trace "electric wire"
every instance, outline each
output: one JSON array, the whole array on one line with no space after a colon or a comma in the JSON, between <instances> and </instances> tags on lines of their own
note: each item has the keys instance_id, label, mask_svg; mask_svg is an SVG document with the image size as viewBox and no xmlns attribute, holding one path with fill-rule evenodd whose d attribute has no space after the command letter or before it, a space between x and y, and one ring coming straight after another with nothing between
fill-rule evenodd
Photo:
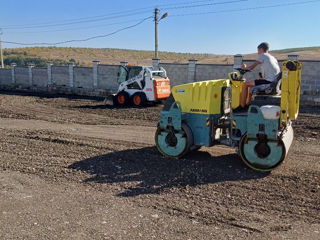
<instances>
[{"instance_id":1,"label":"electric wire","mask_svg":"<svg viewBox=\"0 0 320 240\"><path fill-rule=\"evenodd\" d=\"M237 12L253 10L262 9L292 6L301 5L305 4L312 3L320 2L320 0L310 0L308 1L290 2L278 4L261 6L236 9L231 9L215 11L199 12L180 14L170 15L170 17L180 17L194 15L213 14L231 12ZM90 37L83 39L78 39L63 41L58 42L54 43L48 43L44 42L40 43L27 43L8 41L1 41L4 43L20 45L58 45L66 43L77 42L82 42L87 41L98 38L101 38L113 35L121 31L123 31L127 29L132 28L141 24L148 19L154 18L151 16L143 19L137 23L133 25L119 29L113 32L107 34Z\"/></svg>"},{"instance_id":2,"label":"electric wire","mask_svg":"<svg viewBox=\"0 0 320 240\"><path fill-rule=\"evenodd\" d=\"M229 1L219 2L209 3L193 5L189 5L173 7L165 8L165 10L178 9L191 8L200 7L216 5L222 5L241 2L249 1L247 0L231 0L233 1Z\"/></svg>"},{"instance_id":3,"label":"electric wire","mask_svg":"<svg viewBox=\"0 0 320 240\"><path fill-rule=\"evenodd\" d=\"M320 2L320 0L312 0L308 1L292 2L288 2L280 4L269 5L253 7L241 8L233 9L229 9L216 11L198 12L193 13L177 14L171 14L170 17L179 17L196 15L213 14L221 13L234 12L239 12L252 10L263 9L271 8L284 7L291 6L302 5L311 3Z\"/></svg>"},{"instance_id":4,"label":"electric wire","mask_svg":"<svg viewBox=\"0 0 320 240\"><path fill-rule=\"evenodd\" d=\"M150 12L150 9L152 10L152 8L140 8L139 9L135 9L124 11L111 13L107 13L102 15L98 15L89 17L84 17L78 18L66 19L62 21L54 21L38 23L30 24L22 24L7 25L3 27L8 29L12 27L20 27L22 28L28 26L29 26L48 25L60 23L66 23L73 22L81 20L87 20L105 17L110 17L114 15L122 15L125 13L131 13L142 12L139 10L143 10L148 9L148 12Z\"/></svg>"},{"instance_id":5,"label":"electric wire","mask_svg":"<svg viewBox=\"0 0 320 240\"><path fill-rule=\"evenodd\" d=\"M128 26L117 30L107 34L99 35L82 39L76 39L63 41L52 43L40 42L42 43L25 43L9 41L1 41L4 43L11 44L28 46L33 45L49 45L49 46L65 44L65 43L78 42L82 42L92 40L94 39L107 37L113 35L117 33L128 29L133 28L141 24L147 20L151 18L153 18L153 16L151 16L146 18L133 25Z\"/></svg>"},{"instance_id":6,"label":"electric wire","mask_svg":"<svg viewBox=\"0 0 320 240\"><path fill-rule=\"evenodd\" d=\"M148 11L143 11L131 14L121 15L113 17L106 17L93 20L87 20L77 21L66 23L55 24L43 25L32 26L20 27L11 27L13 28L0 27L3 29L23 29L38 28L42 28L53 27L60 26L73 25L81 23L95 22L100 21L111 19L119 18L124 17L141 14L142 13L146 13L146 12L150 13L149 9Z\"/></svg>"},{"instance_id":7,"label":"electric wire","mask_svg":"<svg viewBox=\"0 0 320 240\"><path fill-rule=\"evenodd\" d=\"M155 6L150 6L148 7L140 8L129 10L114 12L89 17L85 17L77 18L66 19L62 21L58 21L58 23L60 22L64 23L76 21L81 20L93 19L98 18L115 15L120 15L125 13L136 12L142 10L151 10L155 8L153 7ZM200 1L185 2L169 4L164 4L156 5L155 7L157 7L176 6L188 4L200 3L207 2L212 2L217 0L202 0ZM37 24L26 24L20 25L22 24L16 24L12 25L7 25L1 28L5 28L8 29L12 27L19 27L32 26L36 25L37 27ZM52 24L57 23L57 21L52 21L50 22L45 22L41 23L41 25Z\"/></svg>"},{"instance_id":8,"label":"electric wire","mask_svg":"<svg viewBox=\"0 0 320 240\"><path fill-rule=\"evenodd\" d=\"M138 18L140 19L135 19L119 22L115 22L107 24L92 25L88 26L72 28L68 28L58 29L49 30L31 31L17 32L13 31L6 31L6 33L11 33L28 34L46 33L60 32L76 30L90 29L102 27L117 25L121 24L134 22L143 20L145 18Z\"/></svg>"},{"instance_id":9,"label":"electric wire","mask_svg":"<svg viewBox=\"0 0 320 240\"><path fill-rule=\"evenodd\" d=\"M138 11L134 10L130 10L122 12L120 12L114 16L111 16L115 14L112 14L102 15L91 17L82 18L74 19L74 21L70 21L58 23L46 23L27 25L10 25L1 27L1 28L6 30L13 29L23 29L46 28L63 26L81 24L85 23L102 21L109 20L131 16L149 12L151 11L151 8L148 8L149 10ZM207 0L205 1L198 1L186 3L174 4L167 4L159 5L159 7L164 6L163 10L177 9L198 7L214 5L221 5L239 2L249 1L247 0L238 0L219 2L214 2L212 3L213 0ZM191 3L197 3L204 2L209 2L211 3L199 4L195 4L197 5ZM133 12L129 14L123 14L126 12ZM174 6L172 7L164 7L166 6ZM189 5L185 5L185 4L193 4ZM143 9L148 9L146 8L140 8ZM183 6L178 6L181 5Z\"/></svg>"}]
</instances>

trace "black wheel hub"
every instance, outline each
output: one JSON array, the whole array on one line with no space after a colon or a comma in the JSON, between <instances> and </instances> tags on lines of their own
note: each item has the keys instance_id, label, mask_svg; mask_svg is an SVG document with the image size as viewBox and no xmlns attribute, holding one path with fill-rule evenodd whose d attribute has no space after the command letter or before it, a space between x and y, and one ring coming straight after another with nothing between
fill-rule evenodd
<instances>
[{"instance_id":1,"label":"black wheel hub","mask_svg":"<svg viewBox=\"0 0 320 240\"><path fill-rule=\"evenodd\" d=\"M255 147L255 149L254 149L256 153L259 158L264 158L268 157L271 152L271 150L267 143L265 142L262 142L258 143Z\"/></svg>"},{"instance_id":2,"label":"black wheel hub","mask_svg":"<svg viewBox=\"0 0 320 240\"><path fill-rule=\"evenodd\" d=\"M177 139L174 133L172 132L171 132L166 136L165 140L166 144L171 147L175 147L177 144Z\"/></svg>"}]
</instances>

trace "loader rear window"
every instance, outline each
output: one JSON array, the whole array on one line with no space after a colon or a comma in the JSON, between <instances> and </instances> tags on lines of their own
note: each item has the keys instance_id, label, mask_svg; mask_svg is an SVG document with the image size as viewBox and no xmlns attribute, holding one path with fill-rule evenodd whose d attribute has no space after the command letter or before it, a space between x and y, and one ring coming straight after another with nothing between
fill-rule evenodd
<instances>
[{"instance_id":1,"label":"loader rear window","mask_svg":"<svg viewBox=\"0 0 320 240\"><path fill-rule=\"evenodd\" d=\"M130 67L129 74L129 79L133 78L139 75L139 74L142 70L142 67L132 67L131 69Z\"/></svg>"},{"instance_id":2,"label":"loader rear window","mask_svg":"<svg viewBox=\"0 0 320 240\"><path fill-rule=\"evenodd\" d=\"M166 76L164 72L152 72L152 77L155 78L166 78Z\"/></svg>"}]
</instances>

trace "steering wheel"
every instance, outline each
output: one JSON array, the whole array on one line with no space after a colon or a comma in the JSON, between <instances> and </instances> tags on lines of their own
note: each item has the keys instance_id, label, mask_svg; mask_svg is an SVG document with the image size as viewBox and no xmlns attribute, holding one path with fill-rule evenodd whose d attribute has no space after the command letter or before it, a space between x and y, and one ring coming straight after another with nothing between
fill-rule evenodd
<instances>
[{"instance_id":1,"label":"steering wheel","mask_svg":"<svg viewBox=\"0 0 320 240\"><path fill-rule=\"evenodd\" d=\"M250 70L246 70L241 68L235 68L235 70L239 71L241 75L243 75L248 72L250 72Z\"/></svg>"}]
</instances>

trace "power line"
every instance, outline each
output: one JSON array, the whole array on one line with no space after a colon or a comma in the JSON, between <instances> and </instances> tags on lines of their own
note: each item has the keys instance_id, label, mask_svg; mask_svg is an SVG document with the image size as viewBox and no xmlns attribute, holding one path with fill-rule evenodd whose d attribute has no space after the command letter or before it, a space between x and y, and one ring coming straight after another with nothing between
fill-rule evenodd
<instances>
[{"instance_id":1,"label":"power line","mask_svg":"<svg viewBox=\"0 0 320 240\"><path fill-rule=\"evenodd\" d=\"M17 27L21 28L30 26L31 27L41 25L49 25L63 23L67 23L82 20L94 19L99 18L116 15L123 15L124 13L133 12L135 13L136 12L140 10L149 9L148 12L153 9L151 8L138 8L140 9L135 9L124 11L111 13L107 13L102 15L97 15L95 16L78 18L68 19L61 21L57 21L45 22L34 24L22 24L8 25L1 28L11 29L11 27Z\"/></svg>"},{"instance_id":2,"label":"power line","mask_svg":"<svg viewBox=\"0 0 320 240\"><path fill-rule=\"evenodd\" d=\"M94 16L92 17L80 18L59 23L53 22L28 25L10 25L2 27L2 29L27 29L46 28L63 26L81 24L91 22L95 22L108 20L117 18L121 18L140 14L150 12L151 7L141 8L140 9L148 9L150 10L137 11L138 9L134 10L130 10L116 13L112 13L105 15ZM249 0L238 0L219 2L211 2L215 0L203 0L201 1L197 1L185 3L165 4L158 6L160 7L164 6L164 10L174 9L189 8L200 7L204 6L228 4L232 3L248 1ZM203 2L209 2L211 3L198 4L191 4L194 3L200 3ZM123 14L129 12L133 12L129 14ZM167 6L174 6L172 7L165 7ZM189 3L191 5L185 5Z\"/></svg>"},{"instance_id":3,"label":"power line","mask_svg":"<svg viewBox=\"0 0 320 240\"><path fill-rule=\"evenodd\" d=\"M33 45L58 45L73 42L82 42L91 40L99 38L107 37L113 35L117 33L137 26L141 24L147 20L148 19L153 18L153 16L152 16L145 18L137 23L133 25L132 25L122 28L110 33L102 35L99 35L91 37L84 39L77 39L64 41L53 43L44 43L46 42L38 43L26 43L7 41L1 41L4 43L20 45L28 46Z\"/></svg>"},{"instance_id":4,"label":"power line","mask_svg":"<svg viewBox=\"0 0 320 240\"><path fill-rule=\"evenodd\" d=\"M71 28L57 29L52 30L36 31L17 32L13 31L5 31L8 33L18 33L22 34L35 33L45 33L60 32L76 30L89 29L103 27L116 25L125 23L129 23L143 20L145 18L142 18L138 19L134 19L126 21L110 23L109 24L105 24L101 25L102 24L97 25L93 25L84 27Z\"/></svg>"},{"instance_id":5,"label":"power line","mask_svg":"<svg viewBox=\"0 0 320 240\"><path fill-rule=\"evenodd\" d=\"M178 7L180 5L189 5L197 3L210 2L214 2L217 0L201 0L199 1L183 2L178 3L166 4L156 5L157 8L172 6L176 6ZM166 9L168 8L163 8Z\"/></svg>"},{"instance_id":6,"label":"power line","mask_svg":"<svg viewBox=\"0 0 320 240\"><path fill-rule=\"evenodd\" d=\"M148 6L150 7L139 8L130 10L115 12L107 13L105 14L88 17L77 18L67 19L63 21L58 21L45 22L38 24L20 24L8 25L1 27L4 29L10 29L15 28L13 29L28 27L32 27L40 25L50 25L60 23L67 23L82 20L97 19L95 18L109 17L115 15L121 15L125 13L129 13L132 12L134 13L138 11L141 12L140 10L148 10L149 11L155 8L155 6ZM176 6L181 5L198 3L203 2L208 2L217 1L215 0L202 0L202 1L182 2L183 3L166 4L156 5L158 8L164 6Z\"/></svg>"},{"instance_id":7,"label":"power line","mask_svg":"<svg viewBox=\"0 0 320 240\"><path fill-rule=\"evenodd\" d=\"M261 9L270 8L282 7L287 6L291 6L302 5L310 3L320 2L320 0L309 0L311 1L292 2L288 2L281 4L269 5L253 7L244 8L232 9L215 11L199 12L194 13L178 14L174 14L169 16L172 17L178 17L195 15L214 14L220 13L235 12L239 12L244 11Z\"/></svg>"},{"instance_id":8,"label":"power line","mask_svg":"<svg viewBox=\"0 0 320 240\"><path fill-rule=\"evenodd\" d=\"M217 0L199 0L201 1L196 1L184 2L186 1L178 3L164 4L156 5L157 7L166 6L176 6L180 5L191 4L203 2L212 2Z\"/></svg>"},{"instance_id":9,"label":"power line","mask_svg":"<svg viewBox=\"0 0 320 240\"><path fill-rule=\"evenodd\" d=\"M310 1L290 2L280 4L252 7L236 9L232 9L215 11L200 12L183 14L169 15L172 17L180 17L193 15L214 14L218 13L235 12L245 11L252 10L261 9L272 8L288 6L292 6L305 4L312 3L320 2L320 0L308 0ZM119 32L127 29L132 28L141 24L148 19L153 18L152 16L143 19L137 23L133 25L123 28L117 30L108 34L95 36L84 39L80 39L63 41L54 43L25 43L6 41L1 41L4 43L20 45L26 45L24 46L31 45L58 45L66 43L75 42L80 42L87 41L98 38L101 38L113 35ZM238 0L238 2L239 2L244 0ZM233 0L235 1L231 1L234 2L237 0Z\"/></svg>"},{"instance_id":10,"label":"power line","mask_svg":"<svg viewBox=\"0 0 320 240\"><path fill-rule=\"evenodd\" d=\"M93 22L102 21L110 19L120 18L134 15L138 15L138 14L150 12L149 10L147 11L142 11L130 14L120 15L112 17L105 17L97 19L87 20L76 21L67 23L53 24L47 24L30 26L20 27L11 27L13 28L4 27L1 29L25 29L40 28L55 27L60 26L73 25L83 23Z\"/></svg>"},{"instance_id":11,"label":"power line","mask_svg":"<svg viewBox=\"0 0 320 240\"><path fill-rule=\"evenodd\" d=\"M192 5L188 5L180 6L165 8L165 10L175 9L190 8L201 7L205 6L220 5L235 3L240 2L244 2L249 0L234 0L232 1L217 2L211 3L200 4Z\"/></svg>"}]
</instances>

